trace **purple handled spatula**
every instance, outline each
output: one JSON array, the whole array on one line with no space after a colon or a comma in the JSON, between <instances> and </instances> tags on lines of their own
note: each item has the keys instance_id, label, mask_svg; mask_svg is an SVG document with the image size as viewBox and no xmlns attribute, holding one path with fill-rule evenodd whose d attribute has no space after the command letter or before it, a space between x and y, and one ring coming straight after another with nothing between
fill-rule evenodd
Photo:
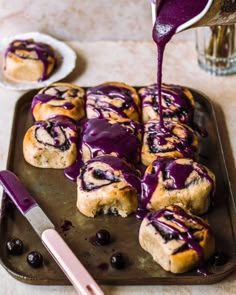
<instances>
[{"instance_id":1,"label":"purple handled spatula","mask_svg":"<svg viewBox=\"0 0 236 295\"><path fill-rule=\"evenodd\" d=\"M55 227L45 214L20 181L15 174L7 170L0 171L0 183L3 187L4 190L14 203L20 212L24 215L41 239L44 245L68 278L78 292L84 295L102 295L104 293L91 276L68 246L55 229Z\"/></svg>"}]
</instances>

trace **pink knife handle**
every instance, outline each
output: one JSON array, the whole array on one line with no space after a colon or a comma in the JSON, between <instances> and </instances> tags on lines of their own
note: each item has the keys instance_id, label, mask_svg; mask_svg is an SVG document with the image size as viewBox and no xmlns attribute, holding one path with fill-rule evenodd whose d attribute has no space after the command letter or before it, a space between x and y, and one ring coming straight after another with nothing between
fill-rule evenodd
<instances>
[{"instance_id":1,"label":"pink knife handle","mask_svg":"<svg viewBox=\"0 0 236 295\"><path fill-rule=\"evenodd\" d=\"M56 230L52 229L46 229L42 234L42 240L44 244L53 257L75 288L79 292L84 295L104 295L104 293L81 263Z\"/></svg>"}]
</instances>

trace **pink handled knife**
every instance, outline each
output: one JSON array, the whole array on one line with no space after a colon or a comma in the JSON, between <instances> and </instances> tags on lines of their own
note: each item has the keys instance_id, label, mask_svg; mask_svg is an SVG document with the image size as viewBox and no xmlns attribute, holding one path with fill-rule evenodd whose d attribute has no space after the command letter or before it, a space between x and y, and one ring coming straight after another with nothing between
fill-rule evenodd
<instances>
[{"instance_id":1,"label":"pink handled knife","mask_svg":"<svg viewBox=\"0 0 236 295\"><path fill-rule=\"evenodd\" d=\"M41 239L44 245L68 278L78 292L84 295L102 295L104 293L91 276L68 246L55 229L54 225L52 223L36 202L31 196L15 174L7 170L0 171L0 183L3 187L4 190L14 203L20 212L25 216Z\"/></svg>"}]
</instances>

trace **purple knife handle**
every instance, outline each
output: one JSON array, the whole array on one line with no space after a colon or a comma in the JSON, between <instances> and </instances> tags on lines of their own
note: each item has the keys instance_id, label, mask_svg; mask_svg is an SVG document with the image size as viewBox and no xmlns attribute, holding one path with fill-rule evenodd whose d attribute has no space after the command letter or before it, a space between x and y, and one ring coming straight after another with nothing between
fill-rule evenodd
<instances>
[{"instance_id":1,"label":"purple knife handle","mask_svg":"<svg viewBox=\"0 0 236 295\"><path fill-rule=\"evenodd\" d=\"M24 215L32 208L38 204L35 201L28 192L15 174L10 171L6 170L2 170L4 171L0 171L0 183L2 186L5 192L11 199L19 210Z\"/></svg>"}]
</instances>

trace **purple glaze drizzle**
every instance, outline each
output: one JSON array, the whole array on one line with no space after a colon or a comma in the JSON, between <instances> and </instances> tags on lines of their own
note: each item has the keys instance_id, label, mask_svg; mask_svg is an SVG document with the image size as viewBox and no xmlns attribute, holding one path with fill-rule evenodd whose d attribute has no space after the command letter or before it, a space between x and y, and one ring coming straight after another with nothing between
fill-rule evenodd
<instances>
[{"instance_id":1,"label":"purple glaze drizzle","mask_svg":"<svg viewBox=\"0 0 236 295\"><path fill-rule=\"evenodd\" d=\"M32 114L35 107L38 103L46 103L52 100L57 99L59 99L57 98L59 97L54 95L54 96L42 93L35 95L33 98L31 105L31 110Z\"/></svg>"},{"instance_id":2,"label":"purple glaze drizzle","mask_svg":"<svg viewBox=\"0 0 236 295\"><path fill-rule=\"evenodd\" d=\"M31 112L33 113L35 107L38 103L43 104L48 102L52 100L58 100L62 101L64 100L66 101L66 93L68 90L69 89L64 90L60 90L53 86L49 86L49 87L44 88L43 92L36 94L33 98L31 105ZM74 104L70 102L65 102L64 104L60 105L55 105L55 107L59 107L69 110L73 109L75 106ZM76 97L77 95L78 90L73 88L69 90L71 91L70 97ZM55 94L47 94L46 92L53 87L54 89Z\"/></svg>"},{"instance_id":3,"label":"purple glaze drizzle","mask_svg":"<svg viewBox=\"0 0 236 295\"><path fill-rule=\"evenodd\" d=\"M171 179L173 180L173 184L171 188L172 189L181 189L185 187L185 183L188 177L193 171L194 169L192 165L187 165L179 164L175 161L172 161L165 170L166 172L166 177L167 179Z\"/></svg>"},{"instance_id":4,"label":"purple glaze drizzle","mask_svg":"<svg viewBox=\"0 0 236 295\"><path fill-rule=\"evenodd\" d=\"M164 126L162 104L161 92L162 82L162 71L163 57L166 44L168 43L176 32L179 26L183 24L197 15L206 7L208 1L206 0L191 1L187 0L178 0L174 1L170 0L161 1L161 2L158 8L156 21L153 28L153 39L157 45L158 56L157 65L158 63L157 76L158 100L160 119L160 127L163 128Z\"/></svg>"},{"instance_id":5,"label":"purple glaze drizzle","mask_svg":"<svg viewBox=\"0 0 236 295\"><path fill-rule=\"evenodd\" d=\"M165 122L165 127L161 128L160 123L157 119L156 121L148 124L145 132L147 135L147 142L150 152L153 153L169 152L177 150L186 158L195 158L196 148L192 145L194 138L194 133L191 129L186 126L178 125L180 127L176 127L176 124L171 122ZM175 128L181 128L182 137L180 137L173 133Z\"/></svg>"},{"instance_id":6,"label":"purple glaze drizzle","mask_svg":"<svg viewBox=\"0 0 236 295\"><path fill-rule=\"evenodd\" d=\"M48 59L48 57L56 58L53 49L48 45L40 42L36 42L33 40L14 40L9 46L5 53L6 57L9 53L13 53L17 56L21 58L27 58L17 53L17 50L22 50L30 52L34 51L37 55L37 59L41 61L42 62L44 67L42 75L39 80L39 81L43 81L47 79L47 72L49 64ZM15 45L17 44L14 44L19 42L21 44ZM27 57L28 59L32 59L33 58Z\"/></svg>"},{"instance_id":7,"label":"purple glaze drizzle","mask_svg":"<svg viewBox=\"0 0 236 295\"><path fill-rule=\"evenodd\" d=\"M142 190L140 200L140 207L146 209L149 202L158 184L158 179L161 172L163 177L163 179L172 179L172 186L168 185L167 189L171 190L178 189L182 189L186 187L186 181L190 174L194 171L196 171L200 177L205 178L212 186L211 196L213 196L214 188L214 181L209 175L206 169L202 165L195 163L195 165L192 163L181 164L176 162L178 160L174 158L157 158L152 164L152 169L151 173L145 173L141 182L141 188Z\"/></svg>"},{"instance_id":8,"label":"purple glaze drizzle","mask_svg":"<svg viewBox=\"0 0 236 295\"><path fill-rule=\"evenodd\" d=\"M140 143L136 136L126 131L128 130L118 123L111 124L108 120L95 118L89 120L84 124L82 134L82 143L88 147L92 158L96 157L101 151L104 154L116 153L119 158L125 158L129 162L134 164L139 161L140 155Z\"/></svg>"},{"instance_id":9,"label":"purple glaze drizzle","mask_svg":"<svg viewBox=\"0 0 236 295\"><path fill-rule=\"evenodd\" d=\"M164 208L158 211L147 214L147 218L150 222L165 240L167 244L167 242L174 239L184 241L184 245L180 246L172 255L174 255L188 249L193 249L197 254L199 258L200 262L200 266L202 266L204 261L204 257L202 248L199 243L200 241L196 240L196 238L193 233L199 230L195 227L190 224L201 225L200 231L204 228L209 231L210 231L209 225L205 223L198 217L187 214L184 210L177 206L175 206L173 210L169 208ZM171 220L172 225L168 223L168 220ZM186 222L188 225L187 227Z\"/></svg>"},{"instance_id":10,"label":"purple glaze drizzle","mask_svg":"<svg viewBox=\"0 0 236 295\"><path fill-rule=\"evenodd\" d=\"M180 122L187 123L192 123L194 108L186 94L184 92L182 87L177 85L170 85L162 84L162 90L161 88L162 97L162 101L165 101L165 107L162 102L162 110L163 118L177 118ZM152 107L155 112L160 113L159 108L159 104L156 99L158 96L158 91L157 84L154 84L147 87L143 88L140 94L143 102L142 105L144 107L148 107L148 106ZM151 97L151 101L146 101L146 97Z\"/></svg>"},{"instance_id":11,"label":"purple glaze drizzle","mask_svg":"<svg viewBox=\"0 0 236 295\"><path fill-rule=\"evenodd\" d=\"M64 175L69 179L75 182L80 173L80 169L83 167L84 163L82 159L82 144L84 144L89 148L91 155L91 159L97 156L99 152L106 154L113 152L117 153L117 157L124 158L128 161L134 164L140 160L140 154L141 144L136 136L136 134L142 133L142 126L137 122L130 120L126 122L112 124L105 119L94 118L89 120L84 120L80 122L80 141L77 147L77 159L75 163L64 170Z\"/></svg>"},{"instance_id":12,"label":"purple glaze drizzle","mask_svg":"<svg viewBox=\"0 0 236 295\"><path fill-rule=\"evenodd\" d=\"M113 169L113 171L121 171L122 174L127 183L132 187L135 188L138 193L141 191L139 175L136 170L132 168L128 165L122 160L116 157L108 155L104 155L106 156L101 156L94 159L89 160L81 170L80 177L82 181L82 189L88 191L94 190L106 185L108 185L113 182L117 182L121 181L120 179L115 176L109 171L98 171L99 175L94 175L95 178L109 180L109 183L103 185L97 186L92 185L90 182L89 187L84 179L84 175L88 168L89 169L90 169L90 165L97 162L105 163Z\"/></svg>"},{"instance_id":13,"label":"purple glaze drizzle","mask_svg":"<svg viewBox=\"0 0 236 295\"><path fill-rule=\"evenodd\" d=\"M85 164L84 163L82 160L82 155L80 149L77 148L77 158L75 163L68 167L64 169L64 173L65 177L66 177L70 180L75 182L76 181L78 176L79 176L81 167Z\"/></svg>"},{"instance_id":14,"label":"purple glaze drizzle","mask_svg":"<svg viewBox=\"0 0 236 295\"><path fill-rule=\"evenodd\" d=\"M17 177L16 175L11 172L7 170L5 170L0 172L0 184L2 185L5 192L11 199L23 215L25 214L31 209L36 206L37 206L37 204Z\"/></svg>"},{"instance_id":15,"label":"purple glaze drizzle","mask_svg":"<svg viewBox=\"0 0 236 295\"><path fill-rule=\"evenodd\" d=\"M75 107L74 104L70 103L71 102L67 102L65 103L60 107L62 107L67 110L70 110L74 108Z\"/></svg>"},{"instance_id":16,"label":"purple glaze drizzle","mask_svg":"<svg viewBox=\"0 0 236 295\"><path fill-rule=\"evenodd\" d=\"M132 92L128 89L124 87L115 85L103 84L102 84L95 87L91 88L88 89L87 94L87 99L88 97L95 100L95 105L87 104L87 107L92 107L95 112L97 113L99 118L103 118L104 116L103 112L106 111L113 112L120 116L120 117L127 118L127 116L125 112L125 110L132 108L140 115L140 111L134 100L132 96ZM111 103L106 102L102 102L99 98L99 96L106 96L110 99L119 99L122 103L121 107L116 106Z\"/></svg>"}]
</instances>

